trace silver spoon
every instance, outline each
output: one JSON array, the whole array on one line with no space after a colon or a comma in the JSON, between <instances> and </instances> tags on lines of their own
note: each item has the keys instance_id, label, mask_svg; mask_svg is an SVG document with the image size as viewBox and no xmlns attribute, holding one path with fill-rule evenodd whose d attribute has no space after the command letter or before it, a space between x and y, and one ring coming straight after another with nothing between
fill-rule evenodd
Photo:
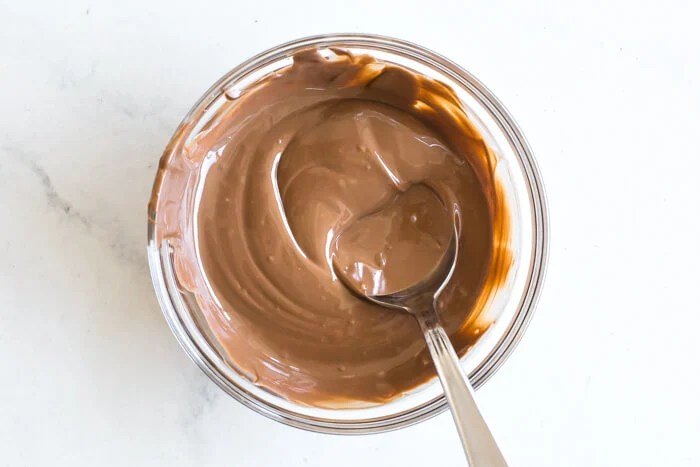
<instances>
[{"instance_id":1,"label":"silver spoon","mask_svg":"<svg viewBox=\"0 0 700 467\"><path fill-rule=\"evenodd\" d=\"M405 289L386 295L362 295L350 284L349 289L370 301L379 305L412 314L419 322L447 399L470 466L475 467L501 467L507 464L475 402L473 389L467 377L463 372L459 363L459 359L439 320L435 307L436 300L449 281L456 267L457 251L455 235L453 235L449 245L438 267L422 281ZM337 275L343 280L345 276L341 274Z\"/></svg>"}]
</instances>

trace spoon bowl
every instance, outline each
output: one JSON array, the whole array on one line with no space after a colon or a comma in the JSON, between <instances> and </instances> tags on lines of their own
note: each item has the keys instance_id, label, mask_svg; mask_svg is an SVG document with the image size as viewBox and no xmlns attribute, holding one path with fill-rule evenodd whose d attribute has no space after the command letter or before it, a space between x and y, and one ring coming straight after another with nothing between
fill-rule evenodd
<instances>
[{"instance_id":1,"label":"spoon bowl","mask_svg":"<svg viewBox=\"0 0 700 467\"><path fill-rule=\"evenodd\" d=\"M458 248L456 238L453 234L440 262L434 270L421 281L408 287L389 294L377 295L360 295L364 298L376 304L414 314L427 309L432 309L433 304L450 281L456 265ZM338 275L343 279L345 275Z\"/></svg>"}]
</instances>

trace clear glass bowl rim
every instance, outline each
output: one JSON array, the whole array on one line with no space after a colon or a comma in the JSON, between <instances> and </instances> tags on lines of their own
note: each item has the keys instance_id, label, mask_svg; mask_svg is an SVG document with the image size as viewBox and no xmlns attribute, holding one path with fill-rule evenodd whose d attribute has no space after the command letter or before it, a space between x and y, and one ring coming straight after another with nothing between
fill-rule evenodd
<instances>
[{"instance_id":1,"label":"clear glass bowl rim","mask_svg":"<svg viewBox=\"0 0 700 467\"><path fill-rule=\"evenodd\" d=\"M538 167L528 143L510 114L496 97L474 76L447 58L414 43L381 35L349 33L310 36L291 41L269 49L245 61L228 72L209 88L183 119L168 146L179 136L181 128L200 110L207 107L226 85L262 63L291 55L295 51L309 47L345 46L370 47L414 57L445 74L466 88L488 110L512 145L526 181L534 223L533 236L533 255L528 276L527 286L518 306L518 311L508 330L477 370L470 374L470 381L476 390L483 385L501 366L521 339L531 319L542 289L547 263L549 243L548 214L546 196ZM185 326L183 318L164 287L160 248L157 243L155 223L149 220L147 254L154 288L163 313L169 326L182 348L207 376L228 394L249 408L269 418L293 427L321 433L344 434L363 434L385 432L413 425L444 412L448 408L444 395L422 406L384 418L358 421L341 421L304 416L273 406L241 390L224 377L197 345ZM156 213L148 211L148 219L155 219Z\"/></svg>"}]
</instances>

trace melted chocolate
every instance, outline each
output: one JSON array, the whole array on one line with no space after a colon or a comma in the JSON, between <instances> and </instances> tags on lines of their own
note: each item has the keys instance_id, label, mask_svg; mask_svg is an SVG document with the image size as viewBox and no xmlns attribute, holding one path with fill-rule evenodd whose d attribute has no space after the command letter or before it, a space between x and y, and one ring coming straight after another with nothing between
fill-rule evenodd
<instances>
[{"instance_id":1,"label":"melted chocolate","mask_svg":"<svg viewBox=\"0 0 700 467\"><path fill-rule=\"evenodd\" d=\"M456 96L447 86L403 68L339 50L327 58L312 50L295 55L293 64L236 93L192 139L181 137L193 128L185 124L162 159L151 205L161 238L173 243L178 282L196 298L215 342L230 364L257 384L291 400L310 405L340 407L362 402L380 403L396 397L435 376L418 324L412 316L376 306L355 296L336 276L333 263L363 290L382 291L415 282L437 265L454 230L460 251L454 275L439 300L441 318L458 351L463 354L489 325L480 315L493 289L505 279L509 266L507 212L493 175L494 157L465 114Z\"/></svg>"}]
</instances>

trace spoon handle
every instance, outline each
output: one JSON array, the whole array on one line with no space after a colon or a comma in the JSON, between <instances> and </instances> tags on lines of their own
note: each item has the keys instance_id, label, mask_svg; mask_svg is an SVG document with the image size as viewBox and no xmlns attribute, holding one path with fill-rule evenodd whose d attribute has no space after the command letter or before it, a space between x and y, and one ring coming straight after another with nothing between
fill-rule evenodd
<instances>
[{"instance_id":1,"label":"spoon handle","mask_svg":"<svg viewBox=\"0 0 700 467\"><path fill-rule=\"evenodd\" d=\"M457 355L447 335L437 319L437 314L431 309L429 312L416 314L422 329L431 355L442 385L466 454L469 466L474 467L507 467L507 464L476 404L472 387L462 369Z\"/></svg>"}]
</instances>

